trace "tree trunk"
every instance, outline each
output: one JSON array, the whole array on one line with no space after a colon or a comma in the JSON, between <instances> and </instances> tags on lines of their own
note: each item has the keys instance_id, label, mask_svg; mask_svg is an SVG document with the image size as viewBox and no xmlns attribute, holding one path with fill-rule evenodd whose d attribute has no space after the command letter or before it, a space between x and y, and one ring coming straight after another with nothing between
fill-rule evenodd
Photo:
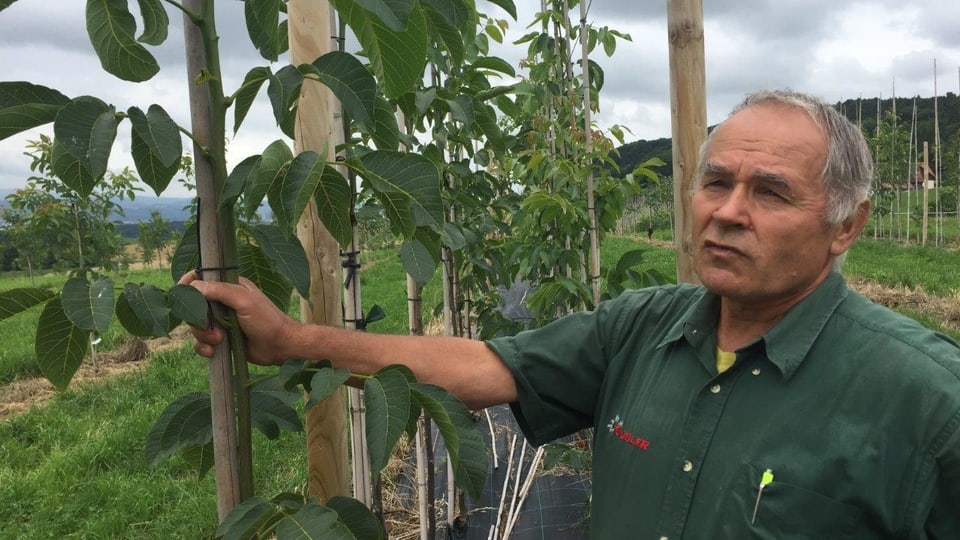
<instances>
[{"instance_id":1,"label":"tree trunk","mask_svg":"<svg viewBox=\"0 0 960 540\"><path fill-rule=\"evenodd\" d=\"M184 15L184 27L194 152L195 175L198 200L197 219L200 244L200 259L203 279L215 281L236 281L236 270L228 268L236 263L236 247L231 210L220 210L219 193L226 178L224 136L225 111L220 84L219 59L217 55L214 4L212 0L184 0L185 9L204 18L204 27L196 26L188 16ZM221 522L244 498L252 495L252 468L250 444L249 407L246 390L247 376L245 359L241 358L234 367L231 354L240 338L236 332L229 332L230 338L216 347L209 363L209 371L217 496L218 515ZM222 320L226 311L219 304L213 303L214 320ZM204 82L195 82L196 75L202 73L211 74ZM239 395L236 388L244 389Z\"/></svg>"}]
</instances>

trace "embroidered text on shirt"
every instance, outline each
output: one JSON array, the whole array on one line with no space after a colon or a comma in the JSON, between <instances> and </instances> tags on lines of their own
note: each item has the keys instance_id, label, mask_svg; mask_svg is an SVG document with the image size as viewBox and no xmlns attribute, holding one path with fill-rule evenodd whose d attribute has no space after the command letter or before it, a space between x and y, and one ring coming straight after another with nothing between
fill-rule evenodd
<instances>
[{"instance_id":1,"label":"embroidered text on shirt","mask_svg":"<svg viewBox=\"0 0 960 540\"><path fill-rule=\"evenodd\" d=\"M616 415L608 425L608 430L623 441L642 450L649 450L649 441L634 435L628 432L623 429L623 423L619 415Z\"/></svg>"}]
</instances>

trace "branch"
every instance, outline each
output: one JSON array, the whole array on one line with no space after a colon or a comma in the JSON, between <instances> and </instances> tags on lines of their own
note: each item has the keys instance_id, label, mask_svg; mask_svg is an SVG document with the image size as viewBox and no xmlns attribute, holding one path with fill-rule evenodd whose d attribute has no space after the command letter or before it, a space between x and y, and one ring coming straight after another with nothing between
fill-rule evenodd
<instances>
[{"instance_id":1,"label":"branch","mask_svg":"<svg viewBox=\"0 0 960 540\"><path fill-rule=\"evenodd\" d=\"M175 8L179 10L195 25L200 25L201 21L201 17L187 9L181 4L172 0L162 0Z\"/></svg>"}]
</instances>

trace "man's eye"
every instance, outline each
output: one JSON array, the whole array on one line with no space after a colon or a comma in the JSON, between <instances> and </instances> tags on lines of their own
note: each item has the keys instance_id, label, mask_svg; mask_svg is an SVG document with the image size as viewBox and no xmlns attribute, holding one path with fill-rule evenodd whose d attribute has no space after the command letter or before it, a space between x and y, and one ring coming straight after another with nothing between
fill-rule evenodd
<instances>
[{"instance_id":1,"label":"man's eye","mask_svg":"<svg viewBox=\"0 0 960 540\"><path fill-rule=\"evenodd\" d=\"M721 187L723 185L721 181L717 179L704 179L702 182L702 186L705 188L709 188L714 189Z\"/></svg>"}]
</instances>

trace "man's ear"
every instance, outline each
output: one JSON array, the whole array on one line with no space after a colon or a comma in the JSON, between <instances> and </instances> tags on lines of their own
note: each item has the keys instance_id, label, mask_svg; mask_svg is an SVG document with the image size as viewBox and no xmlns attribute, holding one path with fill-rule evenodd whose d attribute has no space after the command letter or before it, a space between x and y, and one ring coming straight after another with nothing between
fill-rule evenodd
<instances>
[{"instance_id":1,"label":"man's ear","mask_svg":"<svg viewBox=\"0 0 960 540\"><path fill-rule=\"evenodd\" d=\"M840 224L835 236L831 245L831 255L838 256L847 251L857 237L865 226L869 218L871 205L869 199L860 203L854 216Z\"/></svg>"}]
</instances>

